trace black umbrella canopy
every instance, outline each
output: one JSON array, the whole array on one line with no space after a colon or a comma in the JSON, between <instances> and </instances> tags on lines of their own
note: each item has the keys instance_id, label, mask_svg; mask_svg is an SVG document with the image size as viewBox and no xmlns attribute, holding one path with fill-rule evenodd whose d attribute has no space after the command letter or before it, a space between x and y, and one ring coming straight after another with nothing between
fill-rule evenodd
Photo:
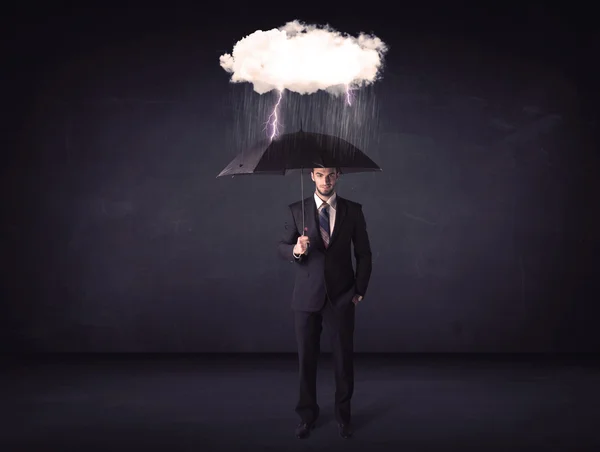
<instances>
[{"instance_id":1,"label":"black umbrella canopy","mask_svg":"<svg viewBox=\"0 0 600 452\"><path fill-rule=\"evenodd\" d=\"M381 171L381 168L360 150L347 141L335 136L301 131L283 135L273 140L264 140L236 156L221 172L217 177L254 174L261 175L285 175L288 171L310 169L318 167L327 168L337 168L343 173ZM302 231L305 231L305 220L304 203L302 203ZM304 199L304 188L303 179L301 176L301 199Z\"/></svg>"},{"instance_id":2,"label":"black umbrella canopy","mask_svg":"<svg viewBox=\"0 0 600 452\"><path fill-rule=\"evenodd\" d=\"M285 169L280 169L268 171L256 171L256 167L262 157L271 140L263 140L250 148L245 150L237 155L219 174L217 177L258 174L275 175L285 175Z\"/></svg>"},{"instance_id":3,"label":"black umbrella canopy","mask_svg":"<svg viewBox=\"0 0 600 452\"><path fill-rule=\"evenodd\" d=\"M330 135L301 131L285 134L272 140L264 140L238 155L217 177L250 174L283 175L289 171L297 169L311 169L316 167L331 168L339 168L342 173L381 171L380 167L357 147L342 138Z\"/></svg>"}]
</instances>

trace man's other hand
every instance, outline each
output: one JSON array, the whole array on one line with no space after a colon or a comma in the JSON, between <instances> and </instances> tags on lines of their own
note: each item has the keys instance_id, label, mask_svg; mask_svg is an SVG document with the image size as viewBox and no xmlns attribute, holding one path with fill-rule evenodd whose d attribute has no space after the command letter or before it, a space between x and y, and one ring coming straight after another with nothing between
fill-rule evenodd
<instances>
[{"instance_id":1,"label":"man's other hand","mask_svg":"<svg viewBox=\"0 0 600 452\"><path fill-rule=\"evenodd\" d=\"M364 298L360 295L356 294L356 296L355 294L352 300L352 304L353 302L355 306L356 305Z\"/></svg>"}]
</instances>

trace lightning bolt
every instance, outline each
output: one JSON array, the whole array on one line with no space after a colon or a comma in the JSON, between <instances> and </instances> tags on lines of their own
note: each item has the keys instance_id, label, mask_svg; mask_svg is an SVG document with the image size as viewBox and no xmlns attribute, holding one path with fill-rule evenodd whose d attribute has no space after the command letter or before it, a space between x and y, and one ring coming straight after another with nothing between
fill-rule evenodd
<instances>
[{"instance_id":1,"label":"lightning bolt","mask_svg":"<svg viewBox=\"0 0 600 452\"><path fill-rule=\"evenodd\" d=\"M278 112L280 103L282 99L283 90L278 90L278 98L272 112L269 116L266 125L265 129L270 128L269 132L268 130L269 138L272 140L278 135L279 131Z\"/></svg>"},{"instance_id":2,"label":"lightning bolt","mask_svg":"<svg viewBox=\"0 0 600 452\"><path fill-rule=\"evenodd\" d=\"M351 91L352 91L348 84L346 84L346 101L349 106L351 106L352 105L351 100L352 100Z\"/></svg>"}]
</instances>

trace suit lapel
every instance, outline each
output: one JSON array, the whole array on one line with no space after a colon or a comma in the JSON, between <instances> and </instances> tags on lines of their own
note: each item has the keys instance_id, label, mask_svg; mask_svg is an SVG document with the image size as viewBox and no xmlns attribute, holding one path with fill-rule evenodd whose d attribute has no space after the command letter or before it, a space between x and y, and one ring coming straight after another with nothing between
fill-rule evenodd
<instances>
[{"instance_id":1,"label":"suit lapel","mask_svg":"<svg viewBox=\"0 0 600 452\"><path fill-rule=\"evenodd\" d=\"M334 223L334 227L332 236L330 238L330 242L329 246L331 247L338 236L339 236L340 230L346 215L347 207L344 199L337 195L336 213L336 217Z\"/></svg>"},{"instance_id":2,"label":"suit lapel","mask_svg":"<svg viewBox=\"0 0 600 452\"><path fill-rule=\"evenodd\" d=\"M318 213L315 202L312 196L305 200L305 215L306 225L305 225L307 229L306 233L309 237L312 244L319 244L320 247L324 247L319 230Z\"/></svg>"}]
</instances>

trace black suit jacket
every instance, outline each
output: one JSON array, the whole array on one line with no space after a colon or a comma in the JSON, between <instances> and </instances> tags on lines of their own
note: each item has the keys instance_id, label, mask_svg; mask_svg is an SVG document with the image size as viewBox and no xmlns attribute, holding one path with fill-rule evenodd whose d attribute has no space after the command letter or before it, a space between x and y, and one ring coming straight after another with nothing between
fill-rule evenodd
<instances>
[{"instance_id":1,"label":"black suit jacket","mask_svg":"<svg viewBox=\"0 0 600 452\"><path fill-rule=\"evenodd\" d=\"M280 257L296 266L295 282L292 299L292 309L303 311L319 311L323 305L326 296L336 306L341 306L350 302L355 294L366 295L372 269L372 256L366 223L361 204L343 198L338 195L335 221L329 247L325 248L319 230L318 213L314 195L289 205L282 235L278 247ZM298 238L302 233L302 202L304 202L306 235L310 237L310 246L306 254L297 259L293 255L293 250ZM352 243L356 262L356 271L353 267L351 255Z\"/></svg>"}]
</instances>

